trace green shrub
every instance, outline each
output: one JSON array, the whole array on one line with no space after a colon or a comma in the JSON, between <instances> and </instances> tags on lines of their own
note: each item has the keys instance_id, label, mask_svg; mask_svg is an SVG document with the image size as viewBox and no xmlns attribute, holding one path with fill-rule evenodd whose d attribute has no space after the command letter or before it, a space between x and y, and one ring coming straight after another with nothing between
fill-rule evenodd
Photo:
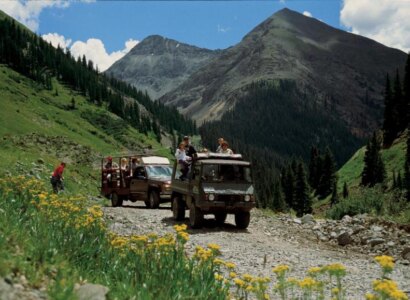
<instances>
[{"instance_id":1,"label":"green shrub","mask_svg":"<svg viewBox=\"0 0 410 300\"><path fill-rule=\"evenodd\" d=\"M354 216L354 215L366 213L378 215L382 215L386 209L385 200L386 202L386 197L383 191L382 187L378 186L374 188L361 188L357 190L353 193L347 198L342 200L331 208L327 213L327 217L334 219L341 219L344 215Z\"/></svg>"}]
</instances>

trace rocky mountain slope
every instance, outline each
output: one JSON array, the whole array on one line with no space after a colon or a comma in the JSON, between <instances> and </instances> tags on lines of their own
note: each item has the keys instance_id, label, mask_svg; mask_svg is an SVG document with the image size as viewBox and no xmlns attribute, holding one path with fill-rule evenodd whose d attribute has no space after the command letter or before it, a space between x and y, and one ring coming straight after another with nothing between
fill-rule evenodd
<instances>
[{"instance_id":1,"label":"rocky mountain slope","mask_svg":"<svg viewBox=\"0 0 410 300\"><path fill-rule=\"evenodd\" d=\"M382 107L382 94L386 72L393 72L404 65L406 57L405 53L385 46L369 39L333 28L317 20L284 8L259 25L242 39L240 43L224 51L215 59L193 74L179 87L163 96L160 101L178 107L180 111L196 120L199 125L204 121L221 119L225 112L233 108L238 99L244 95L252 82L284 79L296 82L299 90L313 100L315 104L323 110L342 119L355 136L364 136L376 127Z\"/></svg>"},{"instance_id":2,"label":"rocky mountain slope","mask_svg":"<svg viewBox=\"0 0 410 300\"><path fill-rule=\"evenodd\" d=\"M126 55L121 59L112 65L106 72L116 78L131 84L141 90L146 90L151 98L156 99L178 86L188 78L192 74L207 63L213 58L219 55L220 51L215 51L196 47L157 35L153 35L148 37L138 44Z\"/></svg>"}]
</instances>

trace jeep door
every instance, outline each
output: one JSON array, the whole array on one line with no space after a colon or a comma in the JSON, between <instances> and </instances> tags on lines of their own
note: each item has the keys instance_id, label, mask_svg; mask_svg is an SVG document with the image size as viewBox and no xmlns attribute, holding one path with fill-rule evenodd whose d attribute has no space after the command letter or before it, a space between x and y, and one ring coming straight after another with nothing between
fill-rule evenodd
<instances>
[{"instance_id":1,"label":"jeep door","mask_svg":"<svg viewBox=\"0 0 410 300\"><path fill-rule=\"evenodd\" d=\"M144 166L138 166L135 170L135 171L131 180L130 187L130 192L133 196L135 198L139 200L145 200L147 199L148 189L148 180L146 171Z\"/></svg>"}]
</instances>

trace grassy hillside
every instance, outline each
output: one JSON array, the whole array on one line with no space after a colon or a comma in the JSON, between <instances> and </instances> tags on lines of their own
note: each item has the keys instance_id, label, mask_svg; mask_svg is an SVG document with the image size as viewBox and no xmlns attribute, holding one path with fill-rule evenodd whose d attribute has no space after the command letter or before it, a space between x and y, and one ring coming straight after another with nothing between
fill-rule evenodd
<instances>
[{"instance_id":1,"label":"grassy hillside","mask_svg":"<svg viewBox=\"0 0 410 300\"><path fill-rule=\"evenodd\" d=\"M391 147L382 150L382 158L385 165L386 173L386 180L384 184L376 186L373 188L368 188L360 186L361 180L361 174L365 163L363 163L366 147L359 149L353 156L338 172L338 189L340 196L339 203L325 212L327 216L338 219L347 214L352 215L362 213L368 213L402 223L410 224L410 204L405 199L404 190L396 189L392 189L393 181L393 172L401 174L402 178L404 177L404 165L406 149L406 134L403 134L401 137L395 140ZM330 196L326 200L316 204L316 208L319 212L324 210L330 201ZM343 199L341 195L345 181L349 189L349 198Z\"/></svg>"},{"instance_id":2,"label":"grassy hillside","mask_svg":"<svg viewBox=\"0 0 410 300\"><path fill-rule=\"evenodd\" d=\"M391 186L393 179L393 171L397 173L400 172L403 177L404 173L404 165L406 149L406 136L403 135L395 141L390 148L382 150L382 158L385 165L387 178L387 186ZM351 158L338 172L338 190L342 191L344 183L346 182L350 189L359 187L361 180L361 175L364 165L364 156L366 147L362 147Z\"/></svg>"},{"instance_id":3,"label":"grassy hillside","mask_svg":"<svg viewBox=\"0 0 410 300\"><path fill-rule=\"evenodd\" d=\"M80 190L97 192L96 188L98 175L96 171L100 156L139 152L145 149L155 154L167 155L168 151L157 142L154 136L144 135L127 125L115 115L110 113L103 107L99 107L92 104L79 94L53 80L53 91L46 90L35 82L17 73L4 65L0 65L0 92L1 96L0 109L0 173L30 173L42 179L46 180L55 165L61 160L67 161L68 165L65 176L68 190L76 191ZM72 108L72 98L75 102L75 109Z\"/></svg>"}]
</instances>

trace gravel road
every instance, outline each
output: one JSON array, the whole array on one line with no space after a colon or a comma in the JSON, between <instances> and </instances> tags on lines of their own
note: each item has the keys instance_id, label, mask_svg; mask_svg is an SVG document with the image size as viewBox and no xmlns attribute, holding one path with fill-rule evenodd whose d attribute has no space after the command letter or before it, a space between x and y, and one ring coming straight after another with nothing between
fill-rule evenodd
<instances>
[{"instance_id":1,"label":"gravel road","mask_svg":"<svg viewBox=\"0 0 410 300\"><path fill-rule=\"evenodd\" d=\"M255 276L272 276L272 267L282 263L291 266L291 276L302 278L309 267L318 266L339 262L346 266L349 274L345 280L344 285L348 291L348 299L364 299L364 294L371 290L372 282L380 273L379 267L370 256L323 242L319 242L315 236L300 230L297 224L293 225L274 216L267 216L264 212L254 209L251 213L251 222L247 230L239 230L235 228L233 216L229 215L223 227L218 227L212 218L208 215L203 229L188 229L191 238L187 244L188 251L193 250L196 245L206 246L209 242L221 245L222 259L233 262L237 265L237 272L241 274L248 273ZM173 220L169 204L162 204L160 209L146 209L141 202L134 203L126 202L122 208L104 207L105 217L109 220L111 230L122 235L155 233L162 234L174 231L172 226L178 223ZM410 266L397 264L392 277L398 282L400 289L410 293ZM183 222L177 222L188 224L188 218Z\"/></svg>"}]
</instances>

